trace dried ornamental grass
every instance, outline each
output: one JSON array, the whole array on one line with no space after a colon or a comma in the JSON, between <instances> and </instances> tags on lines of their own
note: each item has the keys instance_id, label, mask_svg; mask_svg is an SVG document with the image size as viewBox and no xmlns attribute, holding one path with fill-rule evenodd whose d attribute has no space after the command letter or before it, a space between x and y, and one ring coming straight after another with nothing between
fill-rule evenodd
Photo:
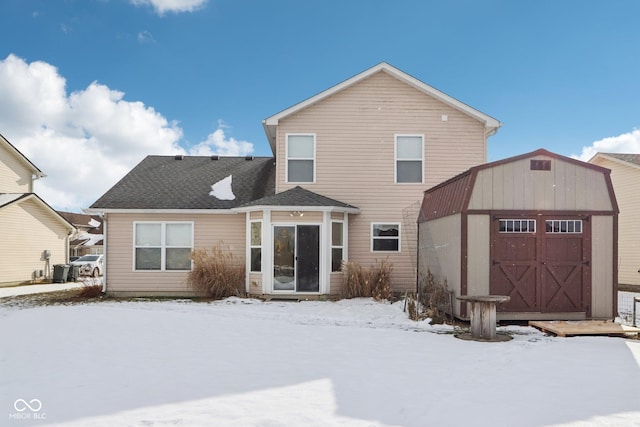
<instances>
[{"instance_id":1,"label":"dried ornamental grass","mask_svg":"<svg viewBox=\"0 0 640 427\"><path fill-rule=\"evenodd\" d=\"M235 261L231 252L225 252L219 244L210 250L202 249L193 251L191 257L194 266L187 276L187 284L196 295L205 297L218 298L224 298L232 296L239 296L244 294L245 274L245 269L244 264Z\"/></svg>"},{"instance_id":2,"label":"dried ornamental grass","mask_svg":"<svg viewBox=\"0 0 640 427\"><path fill-rule=\"evenodd\" d=\"M344 262L342 270L344 277L343 295L345 298L372 297L377 300L388 299L391 297L391 281L390 277L393 269L392 264L386 260L376 262L377 264L366 269L362 268L359 263L352 261Z\"/></svg>"}]
</instances>

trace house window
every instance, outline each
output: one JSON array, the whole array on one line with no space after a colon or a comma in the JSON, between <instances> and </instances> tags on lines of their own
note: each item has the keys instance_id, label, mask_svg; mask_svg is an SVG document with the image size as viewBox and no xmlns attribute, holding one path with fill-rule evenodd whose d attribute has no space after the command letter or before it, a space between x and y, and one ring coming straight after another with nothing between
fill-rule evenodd
<instances>
[{"instance_id":1,"label":"house window","mask_svg":"<svg viewBox=\"0 0 640 427\"><path fill-rule=\"evenodd\" d=\"M396 173L396 183L423 183L423 135L396 135L395 139Z\"/></svg>"},{"instance_id":2,"label":"house window","mask_svg":"<svg viewBox=\"0 0 640 427\"><path fill-rule=\"evenodd\" d=\"M134 263L136 271L158 270L162 271L169 270L191 270L191 253L193 249L193 223L187 222L141 222L134 224Z\"/></svg>"},{"instance_id":3,"label":"house window","mask_svg":"<svg viewBox=\"0 0 640 427\"><path fill-rule=\"evenodd\" d=\"M250 229L251 237L250 245L251 259L251 272L261 272L261 249L262 241L261 237L262 221L255 221L251 223L251 231Z\"/></svg>"},{"instance_id":4,"label":"house window","mask_svg":"<svg viewBox=\"0 0 640 427\"><path fill-rule=\"evenodd\" d=\"M315 135L311 134L301 135L295 134L287 135L287 145L286 149L287 155L287 182L313 183L315 178Z\"/></svg>"},{"instance_id":5,"label":"house window","mask_svg":"<svg viewBox=\"0 0 640 427\"><path fill-rule=\"evenodd\" d=\"M499 233L535 233L536 229L536 221L532 219L499 219Z\"/></svg>"},{"instance_id":6,"label":"house window","mask_svg":"<svg viewBox=\"0 0 640 427\"><path fill-rule=\"evenodd\" d=\"M545 223L547 233L570 233L577 234L582 233L582 220L546 220Z\"/></svg>"},{"instance_id":7,"label":"house window","mask_svg":"<svg viewBox=\"0 0 640 427\"><path fill-rule=\"evenodd\" d=\"M341 271L343 257L344 251L343 222L335 221L331 223L331 248L332 252L331 271L336 272Z\"/></svg>"},{"instance_id":8,"label":"house window","mask_svg":"<svg viewBox=\"0 0 640 427\"><path fill-rule=\"evenodd\" d=\"M372 251L377 252L377 251L398 252L400 251L400 224L394 223L372 223Z\"/></svg>"}]
</instances>

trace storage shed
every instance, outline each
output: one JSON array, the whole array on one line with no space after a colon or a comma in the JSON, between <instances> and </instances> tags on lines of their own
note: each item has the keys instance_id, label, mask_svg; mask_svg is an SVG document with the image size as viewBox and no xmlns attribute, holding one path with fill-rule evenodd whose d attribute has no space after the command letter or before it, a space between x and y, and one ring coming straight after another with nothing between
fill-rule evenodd
<instances>
[{"instance_id":1,"label":"storage shed","mask_svg":"<svg viewBox=\"0 0 640 427\"><path fill-rule=\"evenodd\" d=\"M540 149L530 153L474 167L430 189L425 191L418 222L418 270L420 281L430 272L438 283L446 283L453 296L452 315L462 319L468 319L466 303L455 299L459 296L508 295L511 301L498 305L497 320L552 320L613 319L617 313L617 227L618 209L610 177L610 170Z\"/></svg>"}]
</instances>

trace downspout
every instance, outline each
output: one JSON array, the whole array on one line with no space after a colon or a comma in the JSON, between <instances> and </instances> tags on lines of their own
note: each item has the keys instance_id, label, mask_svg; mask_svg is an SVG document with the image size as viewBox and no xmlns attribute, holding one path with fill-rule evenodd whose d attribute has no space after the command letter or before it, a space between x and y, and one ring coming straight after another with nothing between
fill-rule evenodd
<instances>
[{"instance_id":1,"label":"downspout","mask_svg":"<svg viewBox=\"0 0 640 427\"><path fill-rule=\"evenodd\" d=\"M102 284L102 293L106 295L107 287L107 275L108 269L107 248L107 221L106 214L99 214L103 222L103 256L105 268L103 269Z\"/></svg>"}]
</instances>

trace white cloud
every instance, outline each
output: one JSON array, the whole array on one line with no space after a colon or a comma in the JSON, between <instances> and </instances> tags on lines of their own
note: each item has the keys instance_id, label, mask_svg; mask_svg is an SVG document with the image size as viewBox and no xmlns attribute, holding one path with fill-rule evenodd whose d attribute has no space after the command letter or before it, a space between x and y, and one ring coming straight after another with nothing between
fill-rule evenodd
<instances>
[{"instance_id":1,"label":"white cloud","mask_svg":"<svg viewBox=\"0 0 640 427\"><path fill-rule=\"evenodd\" d=\"M154 43L155 41L153 34L149 31L145 30L140 32L139 32L137 36L138 42L143 43Z\"/></svg>"},{"instance_id":2,"label":"white cloud","mask_svg":"<svg viewBox=\"0 0 640 427\"><path fill-rule=\"evenodd\" d=\"M175 122L169 122L163 116L141 102L130 102L123 99L124 93L112 90L106 86L94 82L85 89L67 95L65 87L66 81L53 66L39 61L28 63L12 54L0 62L0 132L48 176L35 182L35 190L44 200L55 208L77 211L88 206L99 197L148 154L171 155L185 152L178 143L182 136L182 131Z\"/></svg>"},{"instance_id":3,"label":"white cloud","mask_svg":"<svg viewBox=\"0 0 640 427\"><path fill-rule=\"evenodd\" d=\"M640 153L640 129L634 129L633 131L612 137L609 137L593 142L592 145L583 147L580 155L573 155L570 157L573 157L583 161L587 161L593 157L597 152L620 153Z\"/></svg>"},{"instance_id":4,"label":"white cloud","mask_svg":"<svg viewBox=\"0 0 640 427\"><path fill-rule=\"evenodd\" d=\"M78 211L94 202L147 155L165 155L188 154L179 144L184 133L175 121L169 121L145 103L124 100L124 93L93 81L86 89L67 94L65 80L54 66L40 61L29 63L14 55L0 61L0 133L5 137L48 176L35 182L35 192L56 209ZM218 129L190 150L190 155L245 155L253 152L253 143L226 137L224 129L230 128L219 119Z\"/></svg>"},{"instance_id":5,"label":"white cloud","mask_svg":"<svg viewBox=\"0 0 640 427\"><path fill-rule=\"evenodd\" d=\"M239 141L231 137L227 138L224 129L229 127L223 123L225 122L219 121L217 130L210 134L206 140L196 145L189 150L189 154L194 155L201 155L208 156L214 154L225 156L244 156L253 153L254 149L252 143L245 141Z\"/></svg>"},{"instance_id":6,"label":"white cloud","mask_svg":"<svg viewBox=\"0 0 640 427\"><path fill-rule=\"evenodd\" d=\"M151 5L159 16L167 12L179 13L182 12L193 12L204 7L208 0L130 0L132 4L137 5L135 6Z\"/></svg>"}]
</instances>

